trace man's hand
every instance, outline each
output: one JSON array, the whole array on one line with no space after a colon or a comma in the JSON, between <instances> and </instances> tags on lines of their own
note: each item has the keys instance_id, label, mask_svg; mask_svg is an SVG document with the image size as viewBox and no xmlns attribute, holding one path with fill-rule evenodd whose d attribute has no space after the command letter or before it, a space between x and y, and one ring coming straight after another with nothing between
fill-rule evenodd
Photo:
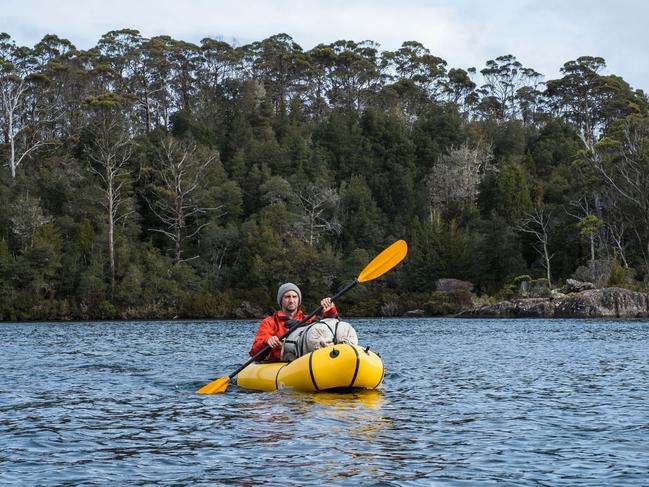
<instances>
[{"instance_id":1,"label":"man's hand","mask_svg":"<svg viewBox=\"0 0 649 487\"><path fill-rule=\"evenodd\" d=\"M276 348L281 346L281 343L278 337L276 336L272 336L267 340L266 344L272 348Z\"/></svg>"},{"instance_id":2,"label":"man's hand","mask_svg":"<svg viewBox=\"0 0 649 487\"><path fill-rule=\"evenodd\" d=\"M323 311L324 313L328 312L332 307L333 309L334 304L331 298L329 297L325 297L320 303L321 307L322 305Z\"/></svg>"}]
</instances>

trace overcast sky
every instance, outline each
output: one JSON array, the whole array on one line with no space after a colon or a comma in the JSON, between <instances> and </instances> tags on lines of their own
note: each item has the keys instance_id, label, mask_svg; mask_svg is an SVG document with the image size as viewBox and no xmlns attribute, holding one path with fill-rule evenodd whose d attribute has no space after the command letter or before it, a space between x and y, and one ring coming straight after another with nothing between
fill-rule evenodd
<instances>
[{"instance_id":1,"label":"overcast sky","mask_svg":"<svg viewBox=\"0 0 649 487\"><path fill-rule=\"evenodd\" d=\"M79 48L86 49L94 46L101 35L111 30L134 27L146 37L164 34L178 39L198 43L203 37L211 37L242 45L279 33L287 33L306 50L320 43L329 43L343 39L358 41L371 40L378 42L383 50L395 50L406 40L419 41L434 54L446 60L449 67L483 68L486 61L500 55L512 54L527 67L534 68L548 79L556 78L563 63L583 55L602 56L607 62L607 73L621 76L634 87L649 91L649 41L646 33L649 5L645 0L369 0L354 1L238 0L0 0L0 30L8 33L18 44L32 46L48 33L68 39Z\"/></svg>"}]
</instances>

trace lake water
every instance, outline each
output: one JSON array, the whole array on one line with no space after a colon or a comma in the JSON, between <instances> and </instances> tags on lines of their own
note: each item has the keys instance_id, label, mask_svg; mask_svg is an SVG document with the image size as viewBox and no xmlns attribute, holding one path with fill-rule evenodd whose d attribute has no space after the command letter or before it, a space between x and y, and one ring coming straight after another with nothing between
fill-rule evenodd
<instances>
[{"instance_id":1,"label":"lake water","mask_svg":"<svg viewBox=\"0 0 649 487\"><path fill-rule=\"evenodd\" d=\"M250 321L208 321L0 324L0 484L49 485L403 485L511 484L516 485L649 485L649 321L540 320L366 319L352 321L363 344L381 353L387 373L381 390L362 393L248 393L231 384L225 394L206 396L193 394L198 387L232 371L245 361L257 323Z\"/></svg>"}]
</instances>

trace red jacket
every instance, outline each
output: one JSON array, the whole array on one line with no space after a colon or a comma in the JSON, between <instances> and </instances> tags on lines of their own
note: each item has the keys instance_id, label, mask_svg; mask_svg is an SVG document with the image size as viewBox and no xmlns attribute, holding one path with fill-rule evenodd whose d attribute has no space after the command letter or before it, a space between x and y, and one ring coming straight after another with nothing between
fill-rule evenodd
<instances>
[{"instance_id":1,"label":"red jacket","mask_svg":"<svg viewBox=\"0 0 649 487\"><path fill-rule=\"evenodd\" d=\"M264 348L267 344L267 340L272 336L276 336L280 337L289 330L284 325L290 318L281 311L278 311L273 314L263 319L259 327L255 338L250 350L250 356L254 356ZM270 349L270 352L262 359L266 361L279 361L281 358L281 347ZM331 309L323 314L324 317L334 317L338 315L335 304ZM300 322L305 316L301 309L299 309L293 319ZM315 317L308 321L310 322L315 321Z\"/></svg>"}]
</instances>

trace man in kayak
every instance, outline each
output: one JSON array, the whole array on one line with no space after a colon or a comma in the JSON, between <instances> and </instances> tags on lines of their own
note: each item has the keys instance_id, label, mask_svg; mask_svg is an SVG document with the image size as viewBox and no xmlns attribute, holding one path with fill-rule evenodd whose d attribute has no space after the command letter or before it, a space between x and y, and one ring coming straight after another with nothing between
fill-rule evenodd
<instances>
[{"instance_id":1,"label":"man in kayak","mask_svg":"<svg viewBox=\"0 0 649 487\"><path fill-rule=\"evenodd\" d=\"M260 352L267 344L272 350L262 359L268 361L279 361L281 357L281 342L279 338L288 331L286 322L290 320L300 321L306 316L300 308L302 296L300 289L294 283L285 283L279 287L277 295L277 300L280 310L262 320L249 353L253 356ZM330 297L325 297L320 303L323 309L323 317L332 318L337 317L337 310L333 302Z\"/></svg>"}]
</instances>

